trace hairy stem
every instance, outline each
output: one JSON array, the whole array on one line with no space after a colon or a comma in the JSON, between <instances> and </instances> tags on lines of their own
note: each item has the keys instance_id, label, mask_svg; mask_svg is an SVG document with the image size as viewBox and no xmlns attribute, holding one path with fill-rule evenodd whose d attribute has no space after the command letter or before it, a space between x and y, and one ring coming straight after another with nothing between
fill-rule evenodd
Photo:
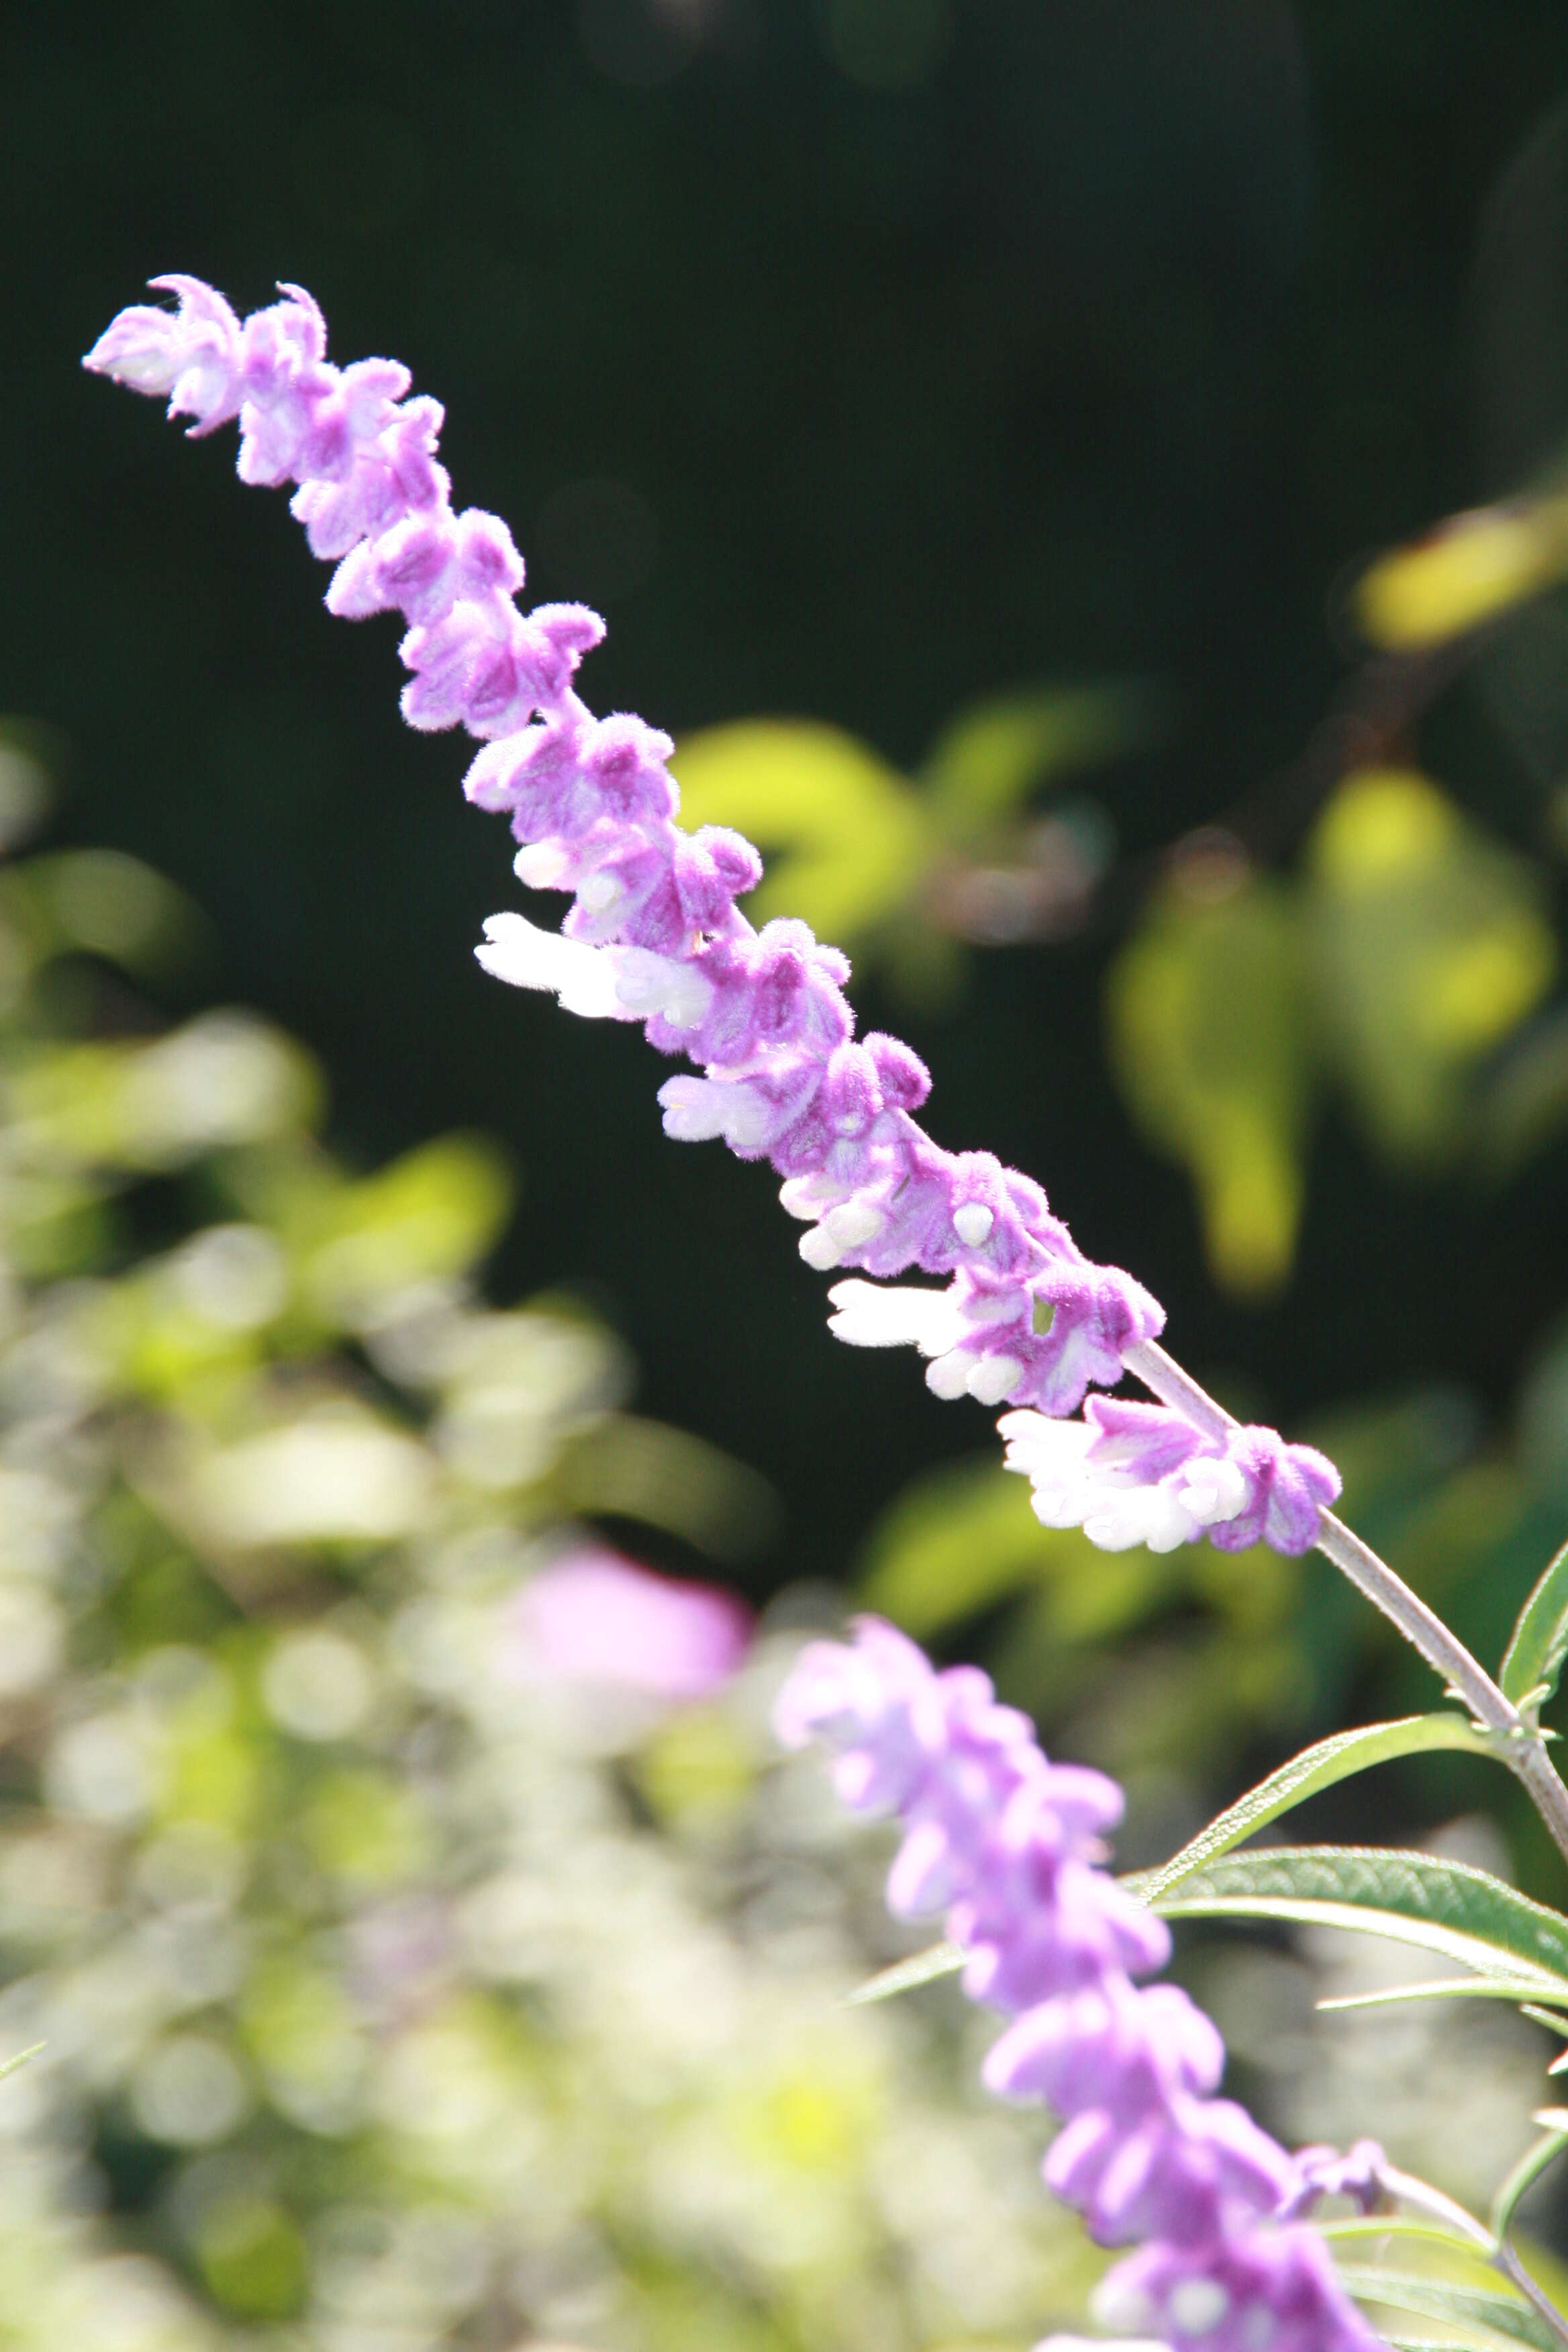
<instances>
[{"instance_id":1,"label":"hairy stem","mask_svg":"<svg viewBox=\"0 0 1568 2352\"><path fill-rule=\"evenodd\" d=\"M1429 2184L1384 2163L1377 2175L1382 2189L1405 2209L1422 2214L1468 2241L1492 2267L1510 2281L1544 2320L1560 2344L1568 2348L1568 2322L1534 2279L1506 2236L1497 2236L1447 2196Z\"/></svg>"},{"instance_id":2,"label":"hairy stem","mask_svg":"<svg viewBox=\"0 0 1568 2352\"><path fill-rule=\"evenodd\" d=\"M1321 1514L1319 1548L1400 1631L1483 1727L1499 1735L1498 1756L1522 1781L1559 1850L1568 1858L1568 1790L1552 1764L1539 1730L1527 1722L1475 1657L1443 1622L1375 1552L1331 1513ZM1238 1425L1228 1412L1156 1343L1147 1340L1128 1350L1127 1366L1159 1400L1211 1436L1221 1440Z\"/></svg>"},{"instance_id":3,"label":"hairy stem","mask_svg":"<svg viewBox=\"0 0 1568 2352\"><path fill-rule=\"evenodd\" d=\"M1500 2243L1492 2258L1495 2267L1508 2277L1548 2325L1561 2344L1568 2347L1568 2321L1536 2282L1514 2249L1505 2238Z\"/></svg>"}]
</instances>

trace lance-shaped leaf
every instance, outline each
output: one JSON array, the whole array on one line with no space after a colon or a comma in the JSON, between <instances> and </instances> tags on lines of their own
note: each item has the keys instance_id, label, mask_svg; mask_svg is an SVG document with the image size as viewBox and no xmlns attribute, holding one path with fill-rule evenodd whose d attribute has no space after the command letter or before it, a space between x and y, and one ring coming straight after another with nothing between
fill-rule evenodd
<instances>
[{"instance_id":1,"label":"lance-shaped leaf","mask_svg":"<svg viewBox=\"0 0 1568 2352\"><path fill-rule=\"evenodd\" d=\"M1530 1978L1470 1977L1428 1980L1320 2000L1316 2005L1321 2011L1352 2011L1394 2003L1469 1997L1518 2001L1526 2012L1555 2032L1568 2031L1568 2021L1539 2006L1544 1998L1538 1984Z\"/></svg>"},{"instance_id":2,"label":"lance-shaped leaf","mask_svg":"<svg viewBox=\"0 0 1568 2352\"><path fill-rule=\"evenodd\" d=\"M1552 981L1558 951L1543 904L1543 874L1471 822L1431 781L1411 771L1365 770L1346 778L1325 805L1310 841L1305 908L1322 1040L1375 1145L1400 1166L1421 1167L1451 1156L1464 1139L1472 1074L1538 1004Z\"/></svg>"},{"instance_id":3,"label":"lance-shaped leaf","mask_svg":"<svg viewBox=\"0 0 1568 2352\"><path fill-rule=\"evenodd\" d=\"M1424 1751L1455 1749L1481 1754L1495 1753L1485 1733L1465 1717L1448 1709L1334 1734L1299 1753L1224 1811L1172 1859L1141 1884L1142 1899L1153 1903L1196 1870L1230 1850L1309 1797L1377 1763Z\"/></svg>"},{"instance_id":4,"label":"lance-shaped leaf","mask_svg":"<svg viewBox=\"0 0 1568 2352\"><path fill-rule=\"evenodd\" d=\"M1489 2225L1500 2241L1506 2237L1518 2202L1549 2165L1568 2147L1568 2113L1561 2109L1543 2109L1532 2118L1545 2128L1542 2137L1518 2160L1499 2189L1489 2215Z\"/></svg>"},{"instance_id":5,"label":"lance-shaped leaf","mask_svg":"<svg viewBox=\"0 0 1568 2352\"><path fill-rule=\"evenodd\" d=\"M1341 2281L1358 2301L1464 2326L1479 2326L1498 2336L1535 2347L1535 2352L1561 2352L1561 2347L1545 2320L1521 2299L1501 2288L1483 2288L1439 2278L1387 2271L1371 2265L1347 2264L1340 2267Z\"/></svg>"},{"instance_id":6,"label":"lance-shaped leaf","mask_svg":"<svg viewBox=\"0 0 1568 2352\"><path fill-rule=\"evenodd\" d=\"M1500 1673L1500 1686L1517 1705L1534 1695L1537 1710L1555 1689L1568 1650L1568 1544L1564 1544L1549 1564L1527 1599L1514 1628Z\"/></svg>"},{"instance_id":7,"label":"lance-shaped leaf","mask_svg":"<svg viewBox=\"0 0 1568 2352\"><path fill-rule=\"evenodd\" d=\"M968 1956L962 1947L945 1940L882 1970L847 1995L849 2005L867 2004L892 1997L962 1969Z\"/></svg>"},{"instance_id":8,"label":"lance-shaped leaf","mask_svg":"<svg viewBox=\"0 0 1568 2352\"><path fill-rule=\"evenodd\" d=\"M1284 1849L1224 1856L1185 1877L1151 1906L1168 1917L1261 1917L1359 1930L1426 1948L1486 1976L1537 1983L1544 1999L1557 2000L1568 1992L1568 1920L1479 1869L1416 1853L1327 1846ZM1142 1895L1149 1881L1136 1878L1126 1883Z\"/></svg>"}]
</instances>

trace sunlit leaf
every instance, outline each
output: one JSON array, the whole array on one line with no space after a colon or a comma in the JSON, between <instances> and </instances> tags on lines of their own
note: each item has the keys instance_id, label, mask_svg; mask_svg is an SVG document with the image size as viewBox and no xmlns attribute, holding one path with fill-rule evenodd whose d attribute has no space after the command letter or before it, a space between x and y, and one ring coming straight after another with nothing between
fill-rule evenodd
<instances>
[{"instance_id":1,"label":"sunlit leaf","mask_svg":"<svg viewBox=\"0 0 1568 2352\"><path fill-rule=\"evenodd\" d=\"M1186 1165L1197 1188L1209 1263L1216 1279L1232 1290L1256 1294L1275 1286L1289 1271L1302 1202L1300 1155L1310 1097L1300 929L1293 894L1258 877L1208 897L1189 887L1168 887L1151 901L1140 928L1111 968L1107 1003L1111 1060L1130 1104L1153 1144Z\"/></svg>"},{"instance_id":2,"label":"sunlit leaf","mask_svg":"<svg viewBox=\"0 0 1568 2352\"><path fill-rule=\"evenodd\" d=\"M1568 2145L1568 2116L1560 2110L1542 2110L1533 2119L1548 2126L1542 2137L1513 2166L1497 2192L1489 2219L1492 2232L1500 2240L1507 2236L1515 2208L1527 2191Z\"/></svg>"},{"instance_id":3,"label":"sunlit leaf","mask_svg":"<svg viewBox=\"0 0 1568 2352\"><path fill-rule=\"evenodd\" d=\"M1362 1993L1319 2000L1315 2006L1321 2011L1352 2011L1387 2005L1459 1998L1496 1999L1518 2002L1522 2008L1559 2032L1568 2030L1568 2019L1558 2020L1538 2006L1543 1998L1538 1984L1531 1979L1518 1979L1469 1977L1461 1979L1428 1979L1405 1986L1382 1988Z\"/></svg>"},{"instance_id":4,"label":"sunlit leaf","mask_svg":"<svg viewBox=\"0 0 1568 2352\"><path fill-rule=\"evenodd\" d=\"M1522 1606L1500 1671L1500 1684L1506 1695L1518 1705L1535 1694L1537 1710L1553 1693L1568 1654L1568 1544L1564 1544L1549 1564Z\"/></svg>"},{"instance_id":5,"label":"sunlit leaf","mask_svg":"<svg viewBox=\"0 0 1568 2352\"><path fill-rule=\"evenodd\" d=\"M149 1044L87 1043L48 1048L15 1073L9 1081L11 1129L26 1155L47 1165L121 1170L157 1170L176 1167L213 1150L265 1141L308 1125L318 1107L319 1082L311 1062L293 1042L253 1015L231 1011L205 1014Z\"/></svg>"},{"instance_id":6,"label":"sunlit leaf","mask_svg":"<svg viewBox=\"0 0 1568 2352\"><path fill-rule=\"evenodd\" d=\"M1542 908L1542 882L1524 861L1476 827L1426 779L1411 772L1379 770L1361 772L1344 781L1326 807L1310 843L1308 906L1315 981L1330 1050L1374 1140L1397 1162L1422 1162L1451 1150L1458 1140L1470 1067L1523 1020L1545 993L1556 967L1555 938Z\"/></svg>"},{"instance_id":7,"label":"sunlit leaf","mask_svg":"<svg viewBox=\"0 0 1568 2352\"><path fill-rule=\"evenodd\" d=\"M1356 591L1355 606L1360 627L1373 643L1394 651L1424 648L1468 633L1535 595L1568 572L1568 501L1550 499L1477 509L1454 516L1417 541L1381 557L1363 575Z\"/></svg>"},{"instance_id":8,"label":"sunlit leaf","mask_svg":"<svg viewBox=\"0 0 1568 2352\"><path fill-rule=\"evenodd\" d=\"M943 1941L884 1969L856 1989L847 1998L851 2004L865 2004L888 1999L959 1971L964 1965L968 1956L959 1945Z\"/></svg>"},{"instance_id":9,"label":"sunlit leaf","mask_svg":"<svg viewBox=\"0 0 1568 2352\"><path fill-rule=\"evenodd\" d=\"M1078 1530L1045 1530L1033 1514L1027 1483L1004 1469L994 1454L929 1473L902 1491L871 1532L858 1581L866 1602L919 1636L927 1636L996 1601L1053 1569L1102 1561Z\"/></svg>"},{"instance_id":10,"label":"sunlit leaf","mask_svg":"<svg viewBox=\"0 0 1568 2352\"><path fill-rule=\"evenodd\" d=\"M1002 820L1012 817L1033 792L1064 774L1115 757L1151 740L1159 731L1163 720L1163 698L1147 683L1127 682L1095 686L1047 688L987 699L963 712L941 735L921 769L921 779L944 833L957 842L982 840Z\"/></svg>"},{"instance_id":11,"label":"sunlit leaf","mask_svg":"<svg viewBox=\"0 0 1568 2352\"><path fill-rule=\"evenodd\" d=\"M314 1242L302 1277L314 1304L331 1321L352 1324L375 1309L379 1303L420 1285L461 1275L486 1255L504 1227L511 1207L512 1188L504 1156L487 1138L451 1135L412 1150L376 1174L339 1190L331 1199L327 1231Z\"/></svg>"},{"instance_id":12,"label":"sunlit leaf","mask_svg":"<svg viewBox=\"0 0 1568 2352\"><path fill-rule=\"evenodd\" d=\"M1320 2235L1333 2244L1400 2240L1439 2248L1471 2263L1485 2263L1487 2259L1471 2236L1435 2219L1405 2212L1317 2221L1312 2224Z\"/></svg>"},{"instance_id":13,"label":"sunlit leaf","mask_svg":"<svg viewBox=\"0 0 1568 2352\"><path fill-rule=\"evenodd\" d=\"M1345 2264L1340 2267L1340 2278L1360 2302L1489 2329L1495 2335L1535 2347L1535 2352L1562 2352L1549 2326L1524 2300L1500 2286L1489 2289L1435 2277L1387 2271L1371 2265Z\"/></svg>"},{"instance_id":14,"label":"sunlit leaf","mask_svg":"<svg viewBox=\"0 0 1568 2352\"><path fill-rule=\"evenodd\" d=\"M7 877L12 886L27 893L33 910L37 951L44 955L78 950L100 956L136 974L158 976L184 961L207 932L205 919L185 894L142 861L118 851L92 849L35 856Z\"/></svg>"},{"instance_id":15,"label":"sunlit leaf","mask_svg":"<svg viewBox=\"0 0 1568 2352\"><path fill-rule=\"evenodd\" d=\"M1479 1869L1418 1853L1329 1846L1276 1849L1222 1857L1190 1875L1152 1906L1164 1916L1267 1917L1353 1929L1427 1948L1487 1976L1539 1982L1547 2000L1568 1994L1568 1920Z\"/></svg>"},{"instance_id":16,"label":"sunlit leaf","mask_svg":"<svg viewBox=\"0 0 1568 2352\"><path fill-rule=\"evenodd\" d=\"M674 761L685 824L719 824L738 828L771 855L768 874L746 908L755 921L784 914L801 917L824 939L841 944L879 923L907 903L932 855L933 835L922 803L905 778L868 747L835 727L806 720L749 720L706 730L682 740Z\"/></svg>"},{"instance_id":17,"label":"sunlit leaf","mask_svg":"<svg viewBox=\"0 0 1568 2352\"><path fill-rule=\"evenodd\" d=\"M1169 1862L1153 1873L1141 1889L1144 1900L1153 1902L1183 1880L1315 1793L1378 1763L1417 1753L1444 1749L1487 1755L1496 1752L1485 1734L1461 1715L1445 1710L1333 1734L1290 1759L1215 1819Z\"/></svg>"}]
</instances>

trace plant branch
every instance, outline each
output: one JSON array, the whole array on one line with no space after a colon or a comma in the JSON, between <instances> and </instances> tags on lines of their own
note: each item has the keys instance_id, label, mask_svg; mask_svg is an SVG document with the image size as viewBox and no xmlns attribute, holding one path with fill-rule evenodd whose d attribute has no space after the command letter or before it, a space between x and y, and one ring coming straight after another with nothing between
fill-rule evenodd
<instances>
[{"instance_id":1,"label":"plant branch","mask_svg":"<svg viewBox=\"0 0 1568 2352\"><path fill-rule=\"evenodd\" d=\"M1568 2347L1568 2322L1536 2282L1506 2236L1499 2242L1491 2259L1495 2267L1508 2277L1550 2327L1561 2344Z\"/></svg>"},{"instance_id":2,"label":"plant branch","mask_svg":"<svg viewBox=\"0 0 1568 2352\"><path fill-rule=\"evenodd\" d=\"M1552 1763L1539 1731L1524 1718L1463 1643L1374 1551L1331 1512L1321 1512L1318 1547L1398 1629L1484 1728L1498 1735L1498 1758L1522 1781L1559 1850L1568 1858L1568 1791ZM1132 1347L1126 1358L1128 1367L1157 1398L1212 1438L1223 1440L1238 1426L1234 1418L1154 1341Z\"/></svg>"}]
</instances>

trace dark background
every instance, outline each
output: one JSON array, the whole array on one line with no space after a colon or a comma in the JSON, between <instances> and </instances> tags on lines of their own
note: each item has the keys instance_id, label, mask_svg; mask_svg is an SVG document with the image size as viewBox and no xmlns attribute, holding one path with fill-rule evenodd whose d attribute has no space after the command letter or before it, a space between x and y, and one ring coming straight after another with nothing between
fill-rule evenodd
<instances>
[{"instance_id":1,"label":"dark background","mask_svg":"<svg viewBox=\"0 0 1568 2352\"><path fill-rule=\"evenodd\" d=\"M253 1001L306 1037L332 1073L336 1138L365 1163L446 1126L494 1130L524 1171L523 1212L497 1271L500 1288L586 1286L637 1350L645 1406L714 1437L764 1471L784 1496L783 1538L755 1580L840 1570L879 1505L922 1465L985 1443L984 1420L926 1398L913 1360L837 1349L764 1171L661 1140L653 1095L664 1072L633 1034L585 1027L483 979L469 955L483 915L517 901L503 831L460 803L464 746L401 729L393 625L333 625L287 501L234 482L232 432L186 448L148 405L79 374L76 357L153 271L199 272L248 310L292 278L322 299L339 359L391 351L446 402L456 495L511 520L539 593L603 601L612 635L585 675L588 698L679 730L759 711L830 718L911 762L952 710L983 692L1046 678L1159 677L1177 713L1170 740L1105 786L1126 854L1166 845L1297 756L1346 669L1342 584L1357 557L1489 490L1560 425L1552 390L1501 384L1477 326L1474 261L1489 194L1568 80L1568 16L1533 0L907 0L906 55L889 60L847 0L482 0L66 5L14 19L0 75L7 301L0 463L7 551L0 705L61 730L73 779L59 837L124 845L181 880L216 919L217 949L190 995ZM1507 1197L1394 1185L1333 1118L1318 1143L1298 1277L1265 1311L1222 1301L1205 1279L1186 1181L1139 1147L1106 1077L1099 1027L1103 937L984 959L965 1005L939 1023L858 991L864 1022L909 1033L938 1071L931 1125L945 1144L990 1147L1040 1176L1091 1254L1131 1265L1168 1305L1175 1349L1291 1426L1325 1402L1437 1376L1504 1403L1524 1356L1568 1300L1562 1155L1548 1154ZM1490 824L1533 843L1539 803L1472 707L1452 704L1428 730L1434 766Z\"/></svg>"}]
</instances>

